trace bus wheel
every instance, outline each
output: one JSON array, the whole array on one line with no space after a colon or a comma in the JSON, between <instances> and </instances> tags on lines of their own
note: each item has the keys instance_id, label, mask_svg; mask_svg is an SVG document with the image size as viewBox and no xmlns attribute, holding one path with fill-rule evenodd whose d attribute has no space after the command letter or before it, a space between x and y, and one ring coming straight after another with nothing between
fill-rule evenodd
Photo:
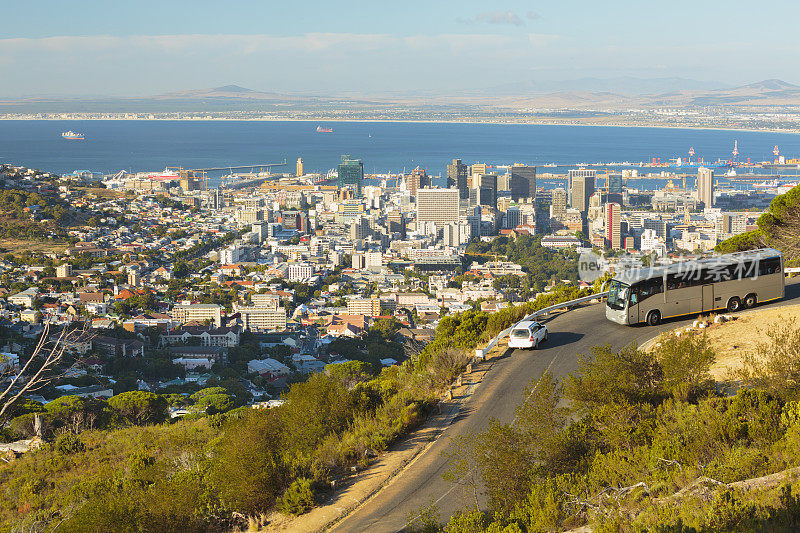
<instances>
[{"instance_id":1,"label":"bus wheel","mask_svg":"<svg viewBox=\"0 0 800 533\"><path fill-rule=\"evenodd\" d=\"M646 322L647 324L651 326L655 326L659 324L661 320L661 316L659 311L652 311L647 315Z\"/></svg>"},{"instance_id":2,"label":"bus wheel","mask_svg":"<svg viewBox=\"0 0 800 533\"><path fill-rule=\"evenodd\" d=\"M740 299L737 297L733 297L729 299L727 306L727 311L731 313L738 311L740 309L741 305Z\"/></svg>"},{"instance_id":3,"label":"bus wheel","mask_svg":"<svg viewBox=\"0 0 800 533\"><path fill-rule=\"evenodd\" d=\"M757 303L757 296L754 294L750 294L746 296L744 300L744 304L745 308L750 308L754 307Z\"/></svg>"}]
</instances>

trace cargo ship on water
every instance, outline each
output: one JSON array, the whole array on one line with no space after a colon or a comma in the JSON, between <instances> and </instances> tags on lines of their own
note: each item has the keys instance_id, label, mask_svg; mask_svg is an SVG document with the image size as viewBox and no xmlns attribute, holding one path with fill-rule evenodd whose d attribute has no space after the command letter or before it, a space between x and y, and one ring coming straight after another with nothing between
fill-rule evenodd
<instances>
[{"instance_id":1,"label":"cargo ship on water","mask_svg":"<svg viewBox=\"0 0 800 533\"><path fill-rule=\"evenodd\" d=\"M85 139L84 134L80 133L74 132L72 130L68 130L70 131L62 132L62 138L69 140L83 140Z\"/></svg>"},{"instance_id":2,"label":"cargo ship on water","mask_svg":"<svg viewBox=\"0 0 800 533\"><path fill-rule=\"evenodd\" d=\"M332 133L333 129L329 127L325 127L321 125L317 126L316 131L318 133Z\"/></svg>"}]
</instances>

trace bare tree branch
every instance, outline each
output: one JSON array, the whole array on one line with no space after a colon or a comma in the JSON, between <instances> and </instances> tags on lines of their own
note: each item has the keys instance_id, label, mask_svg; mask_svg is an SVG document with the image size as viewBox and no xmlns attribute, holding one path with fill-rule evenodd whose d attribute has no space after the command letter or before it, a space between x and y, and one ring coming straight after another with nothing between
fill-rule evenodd
<instances>
[{"instance_id":1,"label":"bare tree branch","mask_svg":"<svg viewBox=\"0 0 800 533\"><path fill-rule=\"evenodd\" d=\"M50 330L50 323L45 323L41 336L31 356L26 362L24 366L15 373L6 387L0 391L0 421L15 402L25 394L39 389L57 377L49 374L63 359L67 348L70 344L68 340L68 328L64 327L52 346L48 346L48 341ZM85 325L83 330L73 341L82 339L86 332ZM30 370L33 375L28 376Z\"/></svg>"}]
</instances>

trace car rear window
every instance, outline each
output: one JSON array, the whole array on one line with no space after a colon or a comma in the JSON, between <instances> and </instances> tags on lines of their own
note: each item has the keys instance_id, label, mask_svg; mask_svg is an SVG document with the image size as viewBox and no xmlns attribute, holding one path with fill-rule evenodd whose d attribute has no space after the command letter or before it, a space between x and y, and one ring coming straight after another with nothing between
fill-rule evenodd
<instances>
[{"instance_id":1,"label":"car rear window","mask_svg":"<svg viewBox=\"0 0 800 533\"><path fill-rule=\"evenodd\" d=\"M529 337L531 333L530 330L526 329L516 329L511 331L511 337L518 338Z\"/></svg>"}]
</instances>

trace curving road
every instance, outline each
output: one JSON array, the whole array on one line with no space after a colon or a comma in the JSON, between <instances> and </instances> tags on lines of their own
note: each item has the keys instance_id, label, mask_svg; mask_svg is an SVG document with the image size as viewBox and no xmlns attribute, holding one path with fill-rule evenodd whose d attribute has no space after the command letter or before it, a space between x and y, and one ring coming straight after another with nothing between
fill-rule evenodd
<instances>
[{"instance_id":1,"label":"curving road","mask_svg":"<svg viewBox=\"0 0 800 533\"><path fill-rule=\"evenodd\" d=\"M436 502L443 522L456 511L474 501L474 496L466 487L445 481L442 477L448 466L448 461L442 454L449 448L452 436L482 431L492 418L505 422L512 421L516 407L523 401L523 388L548 368L558 378L577 370L578 354L589 354L591 347L608 343L618 348L636 341L640 345L661 331L691 322L691 320L673 320L656 327L628 327L607 321L603 304L595 304L558 315L548 323L549 340L537 350L517 350L497 360L473 394L462 406L458 415L435 442L418 456L411 464L375 496L333 527L332 532L400 532L407 526L409 515ZM787 281L785 299L763 306L765 308L797 303L800 296L800 282Z\"/></svg>"}]
</instances>

